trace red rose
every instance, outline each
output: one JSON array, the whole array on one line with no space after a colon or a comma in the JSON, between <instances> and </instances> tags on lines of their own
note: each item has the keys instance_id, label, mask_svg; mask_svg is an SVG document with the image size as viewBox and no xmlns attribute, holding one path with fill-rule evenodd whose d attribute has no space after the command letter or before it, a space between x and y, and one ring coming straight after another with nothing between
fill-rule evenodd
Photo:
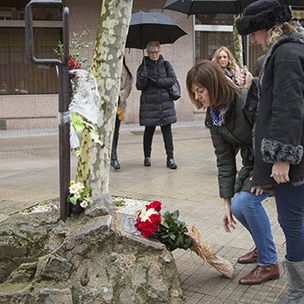
<instances>
[{"instance_id":1,"label":"red rose","mask_svg":"<svg viewBox=\"0 0 304 304\"><path fill-rule=\"evenodd\" d=\"M72 69L74 67L75 63L75 62L71 60L69 64L69 69Z\"/></svg>"},{"instance_id":2,"label":"red rose","mask_svg":"<svg viewBox=\"0 0 304 304\"><path fill-rule=\"evenodd\" d=\"M154 224L157 225L161 222L161 218L160 215L156 214L152 214L150 217L150 221Z\"/></svg>"},{"instance_id":3,"label":"red rose","mask_svg":"<svg viewBox=\"0 0 304 304\"><path fill-rule=\"evenodd\" d=\"M77 64L78 63L72 60L70 60L69 67L69 69L80 69L80 66Z\"/></svg>"},{"instance_id":4,"label":"red rose","mask_svg":"<svg viewBox=\"0 0 304 304\"><path fill-rule=\"evenodd\" d=\"M137 227L138 231L139 230L143 229L145 226L146 225L142 222L140 222L134 225Z\"/></svg>"},{"instance_id":5,"label":"red rose","mask_svg":"<svg viewBox=\"0 0 304 304\"><path fill-rule=\"evenodd\" d=\"M149 225L146 220L145 224L146 224L144 228L142 228L141 233L142 236L146 238L149 238L156 230L157 232L158 227L155 225L151 223Z\"/></svg>"},{"instance_id":6,"label":"red rose","mask_svg":"<svg viewBox=\"0 0 304 304\"><path fill-rule=\"evenodd\" d=\"M147 206L148 209L147 210L151 208L153 208L157 211L159 212L161 209L161 202L158 201L154 201L148 205Z\"/></svg>"},{"instance_id":7,"label":"red rose","mask_svg":"<svg viewBox=\"0 0 304 304\"><path fill-rule=\"evenodd\" d=\"M138 230L142 230L144 228L148 227L150 223L149 220L144 221L146 222L141 222L140 220L134 225L136 226Z\"/></svg>"}]
</instances>

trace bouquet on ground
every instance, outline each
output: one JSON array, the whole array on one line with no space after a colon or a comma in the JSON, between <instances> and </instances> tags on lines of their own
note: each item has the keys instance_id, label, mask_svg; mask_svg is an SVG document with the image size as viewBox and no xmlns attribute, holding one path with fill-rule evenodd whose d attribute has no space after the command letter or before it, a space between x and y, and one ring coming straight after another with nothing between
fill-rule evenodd
<instances>
[{"instance_id":1,"label":"bouquet on ground","mask_svg":"<svg viewBox=\"0 0 304 304\"><path fill-rule=\"evenodd\" d=\"M88 206L93 204L93 200L92 200L88 197L90 193L90 187L88 184L86 187L81 183L80 182L76 183L75 181L71 181L69 189L69 193L70 193L67 199L67 201L74 205L76 205L79 200L80 205L82 208L86 208Z\"/></svg>"},{"instance_id":2,"label":"bouquet on ground","mask_svg":"<svg viewBox=\"0 0 304 304\"><path fill-rule=\"evenodd\" d=\"M213 253L211 247L206 244L202 244L200 241L201 234L196 226L194 226L188 231L186 224L178 219L179 215L179 211L177 210L172 213L168 211L161 215L161 204L159 201L155 201L147 205L146 205L138 215L135 226L141 233L142 237L156 239L165 245L168 250L172 251L178 248L181 248L185 250L189 249L195 252L199 257L203 258L204 262L209 264L215 268L227 277L231 278L234 271L233 265L227 260Z\"/></svg>"}]
</instances>

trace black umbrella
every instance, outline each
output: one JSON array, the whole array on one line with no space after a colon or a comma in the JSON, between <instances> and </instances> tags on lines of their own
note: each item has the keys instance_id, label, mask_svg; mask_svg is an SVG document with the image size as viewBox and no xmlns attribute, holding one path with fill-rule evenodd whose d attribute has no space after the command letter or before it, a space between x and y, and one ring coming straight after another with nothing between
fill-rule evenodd
<instances>
[{"instance_id":1,"label":"black umbrella","mask_svg":"<svg viewBox=\"0 0 304 304\"><path fill-rule=\"evenodd\" d=\"M236 14L240 14L246 6L257 0L167 0L163 8L164 9L168 9L184 13L188 15L197 14L216 14L223 13ZM284 5L304 5L304 0L279 0L280 3Z\"/></svg>"},{"instance_id":2,"label":"black umbrella","mask_svg":"<svg viewBox=\"0 0 304 304\"><path fill-rule=\"evenodd\" d=\"M224 13L235 14L239 14L243 12L244 8L257 0L167 0L163 8L180 12L188 15L197 14L217 14ZM278 0L281 4L290 5L304 5L304 0ZM243 50L243 64L246 64L245 60L244 47ZM244 38L242 35L242 45L244 45Z\"/></svg>"},{"instance_id":3,"label":"black umbrella","mask_svg":"<svg viewBox=\"0 0 304 304\"><path fill-rule=\"evenodd\" d=\"M147 44L151 41L159 41L160 44L170 44L175 42L179 38L187 34L184 30L180 27L169 17L164 14L155 12L153 13L140 12L132 14L126 43L126 47L129 48L145 49Z\"/></svg>"}]
</instances>

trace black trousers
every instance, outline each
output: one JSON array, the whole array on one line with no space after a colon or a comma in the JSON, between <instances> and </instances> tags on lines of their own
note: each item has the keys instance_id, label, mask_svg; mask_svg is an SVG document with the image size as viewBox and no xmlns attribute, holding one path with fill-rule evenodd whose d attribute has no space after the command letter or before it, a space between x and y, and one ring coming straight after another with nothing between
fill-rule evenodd
<instances>
[{"instance_id":1,"label":"black trousers","mask_svg":"<svg viewBox=\"0 0 304 304\"><path fill-rule=\"evenodd\" d=\"M167 159L172 159L173 157L173 139L171 127L171 124L165 126L161 126L162 135L163 135L164 144L167 156ZM155 130L156 126L146 126L145 128L143 141L144 155L146 157L150 157L151 155L151 149L153 137Z\"/></svg>"},{"instance_id":2,"label":"black trousers","mask_svg":"<svg viewBox=\"0 0 304 304\"><path fill-rule=\"evenodd\" d=\"M111 160L117 160L117 148L119 133L120 126L121 122L118 117L118 115L116 115L115 126L113 137L112 147L111 154Z\"/></svg>"}]
</instances>

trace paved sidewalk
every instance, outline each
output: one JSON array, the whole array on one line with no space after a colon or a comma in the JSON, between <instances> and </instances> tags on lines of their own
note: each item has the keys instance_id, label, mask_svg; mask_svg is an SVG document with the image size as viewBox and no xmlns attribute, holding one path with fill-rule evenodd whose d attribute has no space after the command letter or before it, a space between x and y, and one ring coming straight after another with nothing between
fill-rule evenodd
<instances>
[{"instance_id":1,"label":"paved sidewalk","mask_svg":"<svg viewBox=\"0 0 304 304\"><path fill-rule=\"evenodd\" d=\"M118 155L121 166L121 170L110 172L110 195L150 201L157 200L163 202L163 211L180 210L180 219L186 222L189 226L196 225L202 234L202 242L210 244L216 253L231 261L235 267L235 273L232 279L227 279L211 266L207 265L191 251L177 250L173 252L187 304L236 304L240 303L255 304L281 303L286 292L286 273L281 266L281 279L254 286L243 286L238 284L238 280L252 270L256 265L242 265L236 263L238 257L253 248L251 237L239 223L231 234L225 234L221 224L223 205L218 196L217 173L213 149L208 130L204 127L202 122L174 123L173 129L175 160L178 166L177 170L166 169L166 157L161 132L157 127L153 141L151 158L152 167L144 167L142 146L143 128L136 125L122 125L118 147ZM22 208L28 207L39 202L59 197L59 185L58 134L57 130L30 130L0 131L0 221ZM283 262L285 251L283 234L278 224L274 199L270 197L264 204L271 222L275 243L279 256L279 261ZM72 155L72 177L75 176L76 157Z\"/></svg>"}]
</instances>

